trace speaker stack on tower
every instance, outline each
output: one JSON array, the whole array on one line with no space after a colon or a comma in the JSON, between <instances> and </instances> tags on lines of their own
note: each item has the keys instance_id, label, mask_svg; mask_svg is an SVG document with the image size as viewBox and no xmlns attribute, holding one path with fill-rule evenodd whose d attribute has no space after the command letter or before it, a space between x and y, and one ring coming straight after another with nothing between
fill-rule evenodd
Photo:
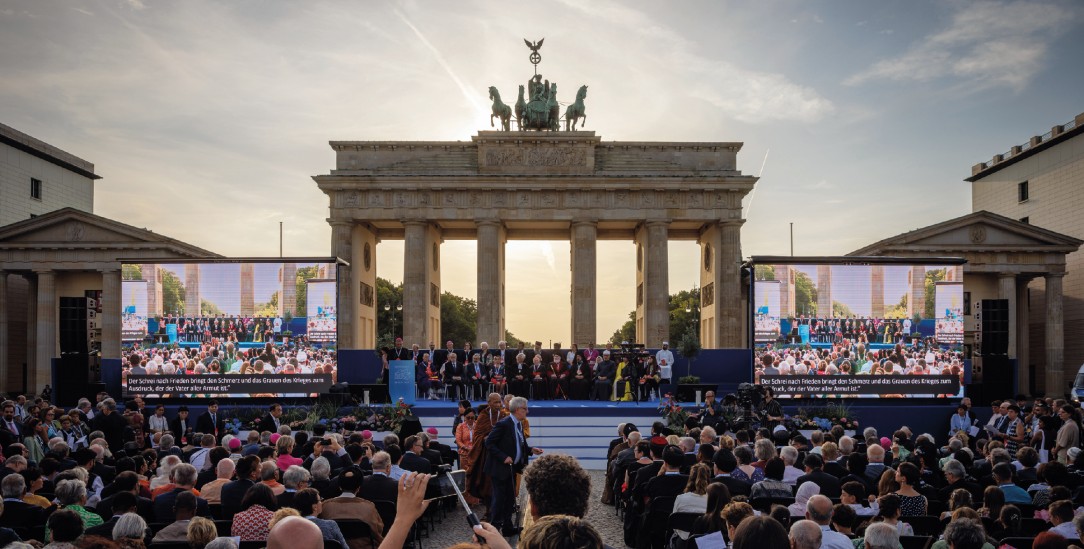
<instances>
[{"instance_id":1,"label":"speaker stack on tower","mask_svg":"<svg viewBox=\"0 0 1084 549\"><path fill-rule=\"evenodd\" d=\"M981 377L983 401L989 401L1014 397L1015 376L1007 353L1008 347L1010 326L1008 300L1002 299L986 299L981 301L979 310L977 314L979 323L978 344L981 364L979 370Z\"/></svg>"},{"instance_id":2,"label":"speaker stack on tower","mask_svg":"<svg viewBox=\"0 0 1084 549\"><path fill-rule=\"evenodd\" d=\"M59 403L74 404L78 398L86 396L89 388L88 381L89 352L88 345L88 316L87 297L60 297L59 322L60 362L57 372L54 390L54 400Z\"/></svg>"}]
</instances>

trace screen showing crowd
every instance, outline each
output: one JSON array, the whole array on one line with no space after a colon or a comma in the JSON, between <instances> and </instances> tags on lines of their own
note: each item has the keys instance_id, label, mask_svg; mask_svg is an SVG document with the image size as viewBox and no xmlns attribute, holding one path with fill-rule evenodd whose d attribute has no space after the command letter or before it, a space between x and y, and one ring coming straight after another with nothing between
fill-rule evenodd
<instances>
[{"instance_id":1,"label":"screen showing crowd","mask_svg":"<svg viewBox=\"0 0 1084 549\"><path fill-rule=\"evenodd\" d=\"M122 269L122 384L125 394L164 397L193 397L222 396L236 397L303 396L324 392L334 383L336 371L336 265L332 262L253 261L249 262L215 262L123 264Z\"/></svg>"},{"instance_id":2,"label":"screen showing crowd","mask_svg":"<svg viewBox=\"0 0 1084 549\"><path fill-rule=\"evenodd\" d=\"M956 396L961 393L965 369L962 347L964 336L964 297L961 265L860 264L755 264L755 278L752 301L755 349L754 378L783 397L860 397L875 398Z\"/></svg>"}]
</instances>

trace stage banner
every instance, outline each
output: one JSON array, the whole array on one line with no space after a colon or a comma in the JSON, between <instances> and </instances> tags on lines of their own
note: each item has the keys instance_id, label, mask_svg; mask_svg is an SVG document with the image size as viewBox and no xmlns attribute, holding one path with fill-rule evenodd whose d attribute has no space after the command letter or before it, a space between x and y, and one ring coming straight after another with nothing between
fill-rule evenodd
<instances>
[{"instance_id":1,"label":"stage banner","mask_svg":"<svg viewBox=\"0 0 1084 549\"><path fill-rule=\"evenodd\" d=\"M754 291L756 302L754 335L755 341L764 343L776 341L780 335L780 307L781 291L779 281L756 281Z\"/></svg>"},{"instance_id":2,"label":"stage banner","mask_svg":"<svg viewBox=\"0 0 1084 549\"><path fill-rule=\"evenodd\" d=\"M895 396L954 395L959 394L960 382L959 376L947 375L928 375L916 376L882 375L761 375L760 382L763 386L772 388L777 396L821 396L826 394L843 396L852 395L891 395Z\"/></svg>"},{"instance_id":3,"label":"stage banner","mask_svg":"<svg viewBox=\"0 0 1084 549\"><path fill-rule=\"evenodd\" d=\"M333 383L331 374L305 374L283 375L249 374L206 374L186 376L166 375L127 375L126 394L131 396L148 395L239 394L258 396L264 395L279 396L286 394L295 394L304 395L328 392Z\"/></svg>"},{"instance_id":4,"label":"stage banner","mask_svg":"<svg viewBox=\"0 0 1084 549\"><path fill-rule=\"evenodd\" d=\"M414 404L416 392L415 389L415 362L411 360L393 360L389 362L389 393L392 404L401 401L407 404Z\"/></svg>"},{"instance_id":5,"label":"stage banner","mask_svg":"<svg viewBox=\"0 0 1084 549\"><path fill-rule=\"evenodd\" d=\"M808 345L810 341L810 326L807 324L803 324L798 326L798 331L801 341L802 345Z\"/></svg>"},{"instance_id":6,"label":"stage banner","mask_svg":"<svg viewBox=\"0 0 1084 549\"><path fill-rule=\"evenodd\" d=\"M945 344L962 344L964 339L963 302L964 293L963 282L937 282L935 286L935 313L936 319L935 336L938 343Z\"/></svg>"}]
</instances>

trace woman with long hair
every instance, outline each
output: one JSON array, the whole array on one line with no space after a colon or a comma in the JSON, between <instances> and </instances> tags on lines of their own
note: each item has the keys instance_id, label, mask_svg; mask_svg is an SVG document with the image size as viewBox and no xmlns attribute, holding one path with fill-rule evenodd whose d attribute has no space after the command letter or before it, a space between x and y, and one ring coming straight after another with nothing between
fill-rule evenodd
<instances>
[{"instance_id":1,"label":"woman with long hair","mask_svg":"<svg viewBox=\"0 0 1084 549\"><path fill-rule=\"evenodd\" d=\"M720 483L710 483L705 491L707 497L705 513L694 522L691 532L692 535L717 532L726 532L726 522L721 514L731 500L728 488Z\"/></svg>"},{"instance_id":2,"label":"woman with long hair","mask_svg":"<svg viewBox=\"0 0 1084 549\"><path fill-rule=\"evenodd\" d=\"M987 486L983 493L983 507L978 510L981 517L995 518L1000 516L1001 509L1005 506L1005 493L997 486Z\"/></svg>"},{"instance_id":3,"label":"woman with long hair","mask_svg":"<svg viewBox=\"0 0 1084 549\"><path fill-rule=\"evenodd\" d=\"M895 475L895 481L900 485L895 494L900 497L901 512L903 516L926 516L928 504L926 497L917 492L916 488L919 484L920 474L918 467L911 463L905 462L899 465Z\"/></svg>"},{"instance_id":4,"label":"woman with long hair","mask_svg":"<svg viewBox=\"0 0 1084 549\"><path fill-rule=\"evenodd\" d=\"M691 468L688 481L684 492L676 497L672 513L681 512L703 514L707 512L708 506L708 500L707 491L712 478L712 468L700 462ZM683 540L689 539L689 531L675 530L674 533Z\"/></svg>"}]
</instances>

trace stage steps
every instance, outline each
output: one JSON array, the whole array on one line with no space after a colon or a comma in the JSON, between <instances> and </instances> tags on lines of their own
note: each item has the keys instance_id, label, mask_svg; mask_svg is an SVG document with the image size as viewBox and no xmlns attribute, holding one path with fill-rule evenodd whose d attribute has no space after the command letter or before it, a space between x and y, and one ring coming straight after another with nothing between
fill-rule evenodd
<instances>
[{"instance_id":1,"label":"stage steps","mask_svg":"<svg viewBox=\"0 0 1084 549\"><path fill-rule=\"evenodd\" d=\"M571 411L568 407L548 408L541 404L537 406L532 405L528 420L530 427L529 443L550 453L566 454L575 457L586 470L605 470L605 453L611 440L617 436L618 423L633 421L642 432L649 432L651 423L659 418L653 405L606 408L592 407L584 410L583 415L566 415ZM439 441L454 446L454 438L451 431L453 409L439 410L427 407L415 409L424 429L435 427L439 430ZM560 417L553 413L561 409Z\"/></svg>"}]
</instances>

